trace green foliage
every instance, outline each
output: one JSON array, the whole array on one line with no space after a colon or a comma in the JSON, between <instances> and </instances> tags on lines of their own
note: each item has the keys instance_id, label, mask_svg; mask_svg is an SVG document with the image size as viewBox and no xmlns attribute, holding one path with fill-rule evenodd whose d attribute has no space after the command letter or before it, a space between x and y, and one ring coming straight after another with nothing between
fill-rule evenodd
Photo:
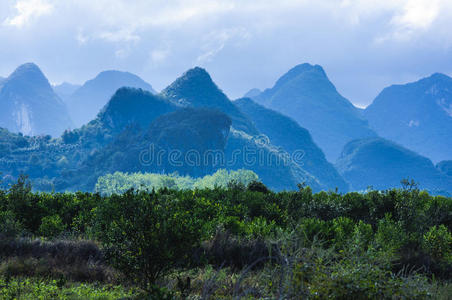
<instances>
[{"instance_id":1,"label":"green foliage","mask_svg":"<svg viewBox=\"0 0 452 300\"><path fill-rule=\"evenodd\" d=\"M43 218L42 217L42 222L39 228L39 233L43 236L48 238L52 238L56 237L62 233L65 229L65 227L59 215L54 215L52 216L47 216Z\"/></svg>"},{"instance_id":2,"label":"green foliage","mask_svg":"<svg viewBox=\"0 0 452 300\"><path fill-rule=\"evenodd\" d=\"M216 187L220 187L225 188L231 182L235 182L246 186L252 182L257 181L258 177L253 171L246 170L229 171L222 169L211 175L207 175L201 178L194 178L187 176L178 176L177 174L167 175L148 173L136 173L130 174L118 172L99 177L95 189L96 192L104 195L121 194L132 188L136 190L158 190L164 188L185 190L188 189L212 189Z\"/></svg>"},{"instance_id":3,"label":"green foliage","mask_svg":"<svg viewBox=\"0 0 452 300\"><path fill-rule=\"evenodd\" d=\"M452 235L450 231L443 225L431 227L428 232L423 235L423 239L422 244L424 250L428 253L434 258L440 260L452 260Z\"/></svg>"},{"instance_id":4,"label":"green foliage","mask_svg":"<svg viewBox=\"0 0 452 300\"><path fill-rule=\"evenodd\" d=\"M415 275L407 277L394 277L390 271L382 267L369 262L369 258L365 257L360 257L354 259L341 261L325 267L317 273L309 284L309 298L318 299L395 299L422 299L429 298L431 295L427 280L421 276Z\"/></svg>"},{"instance_id":5,"label":"green foliage","mask_svg":"<svg viewBox=\"0 0 452 300\"><path fill-rule=\"evenodd\" d=\"M399 252L406 240L406 234L402 227L400 223L393 221L390 214L386 214L384 218L379 220L377 228L375 235L375 241L376 245L386 253L391 256Z\"/></svg>"},{"instance_id":6,"label":"green foliage","mask_svg":"<svg viewBox=\"0 0 452 300\"><path fill-rule=\"evenodd\" d=\"M332 229L334 233L333 244L339 249L344 249L348 243L353 234L355 229L355 225L353 221L353 220L350 219L345 217L340 217L333 220L332 221Z\"/></svg>"},{"instance_id":7,"label":"green foliage","mask_svg":"<svg viewBox=\"0 0 452 300\"><path fill-rule=\"evenodd\" d=\"M337 298L348 299L387 298L394 294L396 298L425 298L433 295L435 288L447 290L444 282L452 279L452 198L433 196L416 188L343 194L324 192L313 194L311 188L300 185L297 191L276 193L253 181L255 174L240 170L235 172L221 171L201 179L153 174L116 174L104 177L106 187L113 190L145 178L160 183L162 188L149 190L144 187L122 193L102 194L80 193L34 193L25 176L6 191L0 191L0 275L58 278L59 274L66 280L110 282L111 267L121 282L141 287L143 298L181 296L174 289L176 283L171 281L174 272L191 272L195 270L222 266L230 268L231 279L216 297L235 297L246 290L234 289L239 276L247 277L246 284L259 284L255 297L277 298L281 295L302 295L309 299ZM53 239L63 232L73 238L74 242L40 239L38 243L15 237L28 235ZM191 280L193 285L208 286L213 283ZM438 282L428 283L429 276L440 278ZM193 293L193 288L185 286L183 293ZM83 244L84 238L95 241ZM198 288L198 296L205 292ZM188 184L186 189L178 185Z\"/></svg>"},{"instance_id":8,"label":"green foliage","mask_svg":"<svg viewBox=\"0 0 452 300\"><path fill-rule=\"evenodd\" d=\"M0 238L12 238L17 236L23 232L23 228L19 221L18 222L14 215L11 211L3 211L1 212L0 213Z\"/></svg>"},{"instance_id":9,"label":"green foliage","mask_svg":"<svg viewBox=\"0 0 452 300\"><path fill-rule=\"evenodd\" d=\"M169 196L160 196L154 193L136 192L130 191L122 195L114 195L101 205L97 211L98 225L103 230L99 232L98 237L107 249L107 255L113 266L121 270L134 281L138 283L146 289L152 287L156 280L163 276L172 268L190 259L190 250L200 244L201 230L200 220L194 219L189 211L185 209L183 204L179 199Z\"/></svg>"},{"instance_id":10,"label":"green foliage","mask_svg":"<svg viewBox=\"0 0 452 300\"><path fill-rule=\"evenodd\" d=\"M355 247L359 247L360 250L365 251L366 251L369 245L370 244L374 237L373 230L370 224L366 224L361 219L355 226L353 233L353 243Z\"/></svg>"},{"instance_id":11,"label":"green foliage","mask_svg":"<svg viewBox=\"0 0 452 300\"><path fill-rule=\"evenodd\" d=\"M62 286L58 280L26 279L19 278L7 279L0 278L0 299L16 299L20 300L33 299L56 299L73 300L77 299L81 300L86 299L108 300L130 298L138 296L138 292L134 289L129 289L122 286L100 286L96 284L63 284Z\"/></svg>"}]
</instances>

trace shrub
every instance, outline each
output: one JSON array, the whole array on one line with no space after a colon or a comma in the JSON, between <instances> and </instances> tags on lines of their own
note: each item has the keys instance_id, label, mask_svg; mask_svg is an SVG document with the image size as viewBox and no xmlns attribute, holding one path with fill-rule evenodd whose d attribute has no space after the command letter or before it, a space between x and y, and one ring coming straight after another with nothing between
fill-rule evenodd
<instances>
[{"instance_id":1,"label":"shrub","mask_svg":"<svg viewBox=\"0 0 452 300\"><path fill-rule=\"evenodd\" d=\"M333 220L332 221L332 229L334 233L334 237L333 244L334 242L334 247L338 249L342 249L347 245L349 240L352 236L354 228L354 224L353 220L350 219L345 217L340 217Z\"/></svg>"},{"instance_id":2,"label":"shrub","mask_svg":"<svg viewBox=\"0 0 452 300\"><path fill-rule=\"evenodd\" d=\"M436 226L431 227L427 233L423 235L423 239L422 246L424 250L434 258L438 260L450 260L452 253L452 235L444 225Z\"/></svg>"},{"instance_id":3,"label":"shrub","mask_svg":"<svg viewBox=\"0 0 452 300\"><path fill-rule=\"evenodd\" d=\"M41 224L39 228L39 231L41 235L48 238L52 238L56 237L62 233L65 229L65 227L59 215L55 215L51 216L47 216L43 218Z\"/></svg>"},{"instance_id":4,"label":"shrub","mask_svg":"<svg viewBox=\"0 0 452 300\"><path fill-rule=\"evenodd\" d=\"M399 252L405 242L406 238L406 234L401 225L393 220L392 219L390 214L387 214L384 219L381 219L378 223L377 228L374 239L377 247L388 255L392 256Z\"/></svg>"},{"instance_id":5,"label":"shrub","mask_svg":"<svg viewBox=\"0 0 452 300\"><path fill-rule=\"evenodd\" d=\"M21 224L15 218L14 214L10 211L5 211L7 212L0 212L0 239L3 238L7 238L7 239L16 237L17 236L21 233L23 232L23 228Z\"/></svg>"},{"instance_id":6,"label":"shrub","mask_svg":"<svg viewBox=\"0 0 452 300\"><path fill-rule=\"evenodd\" d=\"M271 246L267 242L260 239L241 238L234 236L220 228L219 228L214 237L210 241L203 243L203 249L206 255L208 262L216 266L228 266L234 269L239 270L256 262L257 260L262 259L269 258ZM264 262L256 266L262 266Z\"/></svg>"},{"instance_id":7,"label":"shrub","mask_svg":"<svg viewBox=\"0 0 452 300\"><path fill-rule=\"evenodd\" d=\"M317 240L324 241L328 240L331 234L331 229L328 222L318 219L312 218L301 219L300 223L297 227L297 232L302 236L300 237L308 242L313 242Z\"/></svg>"},{"instance_id":8,"label":"shrub","mask_svg":"<svg viewBox=\"0 0 452 300\"><path fill-rule=\"evenodd\" d=\"M270 238L276 234L277 228L275 221L267 222L265 218L259 217L254 219L253 220L253 221L246 225L246 232L249 237L263 240L267 238Z\"/></svg>"},{"instance_id":9,"label":"shrub","mask_svg":"<svg viewBox=\"0 0 452 300\"><path fill-rule=\"evenodd\" d=\"M129 191L123 195L113 195L99 207L98 216L98 226L103 229L99 231L99 238L105 246L107 257L113 266L117 268L132 280L140 284L143 288L148 290L152 288L157 279L167 274L167 272L176 266L183 266L190 258L191 250L200 243L202 225L200 221L193 218L189 211L181 209L180 201L171 197L171 195L166 196L150 193Z\"/></svg>"},{"instance_id":10,"label":"shrub","mask_svg":"<svg viewBox=\"0 0 452 300\"><path fill-rule=\"evenodd\" d=\"M369 245L373 239L373 230L371 225L367 224L360 220L355 226L353 234L353 240L354 244L353 246L360 250L365 251L366 251Z\"/></svg>"},{"instance_id":11,"label":"shrub","mask_svg":"<svg viewBox=\"0 0 452 300\"><path fill-rule=\"evenodd\" d=\"M270 193L270 191L263 183L259 181L254 180L248 184L247 189L250 191L252 191L264 193Z\"/></svg>"},{"instance_id":12,"label":"shrub","mask_svg":"<svg viewBox=\"0 0 452 300\"><path fill-rule=\"evenodd\" d=\"M309 285L309 290L312 298L317 299L419 299L423 299L430 298L431 294L426 278L414 274L404 277L398 277L389 271L377 265L366 262L369 258L363 257L350 260L346 260L335 263L331 266L319 272L315 272L312 280Z\"/></svg>"}]
</instances>

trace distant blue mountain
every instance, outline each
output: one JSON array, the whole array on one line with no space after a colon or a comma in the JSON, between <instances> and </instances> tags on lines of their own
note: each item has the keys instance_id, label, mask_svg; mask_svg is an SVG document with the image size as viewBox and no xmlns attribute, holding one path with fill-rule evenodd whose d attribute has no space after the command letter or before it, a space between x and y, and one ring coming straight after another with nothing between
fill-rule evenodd
<instances>
[{"instance_id":1,"label":"distant blue mountain","mask_svg":"<svg viewBox=\"0 0 452 300\"><path fill-rule=\"evenodd\" d=\"M18 67L11 75L0 84L0 104L1 108L0 115L0 127L4 127L13 132L20 132L26 135L38 135L49 134L53 136L59 136L66 129L73 127L66 106L63 102L54 92L47 79L38 66L32 63L28 63Z\"/></svg>"},{"instance_id":2,"label":"distant blue mountain","mask_svg":"<svg viewBox=\"0 0 452 300\"><path fill-rule=\"evenodd\" d=\"M66 82L64 82L58 85L54 85L53 88L55 92L62 100L66 102L71 95L78 89L82 86L81 85L68 83Z\"/></svg>"},{"instance_id":3,"label":"distant blue mountain","mask_svg":"<svg viewBox=\"0 0 452 300\"><path fill-rule=\"evenodd\" d=\"M429 159L390 141L380 138L367 138L369 139L355 140L350 142L345 146L340 158L335 165L343 177L350 183L353 190L364 190L371 186L377 190L393 188L401 186L400 182L404 179L412 179L420 185L420 188L429 190L430 192L442 194L447 193L452 193L452 177L447 176L438 170Z\"/></svg>"},{"instance_id":4,"label":"distant blue mountain","mask_svg":"<svg viewBox=\"0 0 452 300\"><path fill-rule=\"evenodd\" d=\"M352 105L348 100L340 95L328 78L322 67L318 65L302 64L293 68L279 79L273 87L266 90L257 96L253 97L257 102L282 113L292 118L311 133L314 140L324 152L328 160L334 162L340 154L343 147L346 143L354 139L376 136L362 116L357 108Z\"/></svg>"},{"instance_id":5,"label":"distant blue mountain","mask_svg":"<svg viewBox=\"0 0 452 300\"><path fill-rule=\"evenodd\" d=\"M452 160L447 160L449 161L443 161L439 162L436 166L439 171L448 176L452 177Z\"/></svg>"},{"instance_id":6,"label":"distant blue mountain","mask_svg":"<svg viewBox=\"0 0 452 300\"><path fill-rule=\"evenodd\" d=\"M99 74L93 79L88 81L75 91L72 95L67 98L68 107L72 118L77 127L87 123L95 117L117 90L122 87L129 87L140 88L155 94L155 92L150 84L147 83L136 75L127 72L113 71L104 71Z\"/></svg>"},{"instance_id":7,"label":"distant blue mountain","mask_svg":"<svg viewBox=\"0 0 452 300\"><path fill-rule=\"evenodd\" d=\"M298 152L303 154L299 162L298 162L302 168L314 176L323 190L333 190L336 188L345 193L348 189L348 185L338 173L334 166L327 161L323 152L313 141L309 132L292 119L282 114L262 106L247 98L244 98L233 101L239 108L243 112L252 120L259 131L267 136L273 145L282 147L289 155L293 155Z\"/></svg>"},{"instance_id":8,"label":"distant blue mountain","mask_svg":"<svg viewBox=\"0 0 452 300\"><path fill-rule=\"evenodd\" d=\"M452 78L438 73L413 83L402 85L394 85L384 89L366 109L364 115L373 129L381 136L394 141L435 161L452 160Z\"/></svg>"},{"instance_id":9,"label":"distant blue mountain","mask_svg":"<svg viewBox=\"0 0 452 300\"><path fill-rule=\"evenodd\" d=\"M258 96L263 92L260 89L254 88L250 90L242 97L245 98L253 98Z\"/></svg>"},{"instance_id":10,"label":"distant blue mountain","mask_svg":"<svg viewBox=\"0 0 452 300\"><path fill-rule=\"evenodd\" d=\"M62 140L69 151L65 155L70 165L74 166L72 171L62 173L58 188L63 190L67 188L74 189L91 189L99 176L115 171L132 172L178 172L182 175L202 176L214 172L218 167L233 170L243 168L253 170L270 187L278 190L285 189L296 189L298 183L307 183L315 192L326 188L327 184L321 181L329 176L318 178L297 164L287 160L280 152L278 147L270 143L262 144L259 139L259 132L251 120L219 90L205 70L197 68L188 71L160 94L155 95L139 89L125 88L119 89L94 120L81 128L65 134ZM154 164L146 165L139 161L140 153L148 150L151 145L167 151L176 149L184 153L189 150L204 153L209 150L222 152L224 161L216 164L190 166L184 159L182 165L164 163L163 165ZM246 151L254 152L255 156L248 160ZM225 127L224 116L231 122ZM259 161L259 157L266 160Z\"/></svg>"},{"instance_id":11,"label":"distant blue mountain","mask_svg":"<svg viewBox=\"0 0 452 300\"><path fill-rule=\"evenodd\" d=\"M160 95L178 105L189 107L196 107L215 108L227 114L232 119L232 126L236 129L246 132L248 134L254 135L258 134L258 131L253 124L233 103L217 86L213 81L208 73L202 68L196 67L185 72L182 76L177 79L169 86L162 91Z\"/></svg>"}]
</instances>

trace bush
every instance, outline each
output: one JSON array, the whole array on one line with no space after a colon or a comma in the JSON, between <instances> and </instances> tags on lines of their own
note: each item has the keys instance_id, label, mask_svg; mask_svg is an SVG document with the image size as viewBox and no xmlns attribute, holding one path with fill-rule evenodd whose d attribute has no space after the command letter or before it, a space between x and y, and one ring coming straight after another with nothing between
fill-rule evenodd
<instances>
[{"instance_id":1,"label":"bush","mask_svg":"<svg viewBox=\"0 0 452 300\"><path fill-rule=\"evenodd\" d=\"M452 235L444 225L439 226L435 226L431 227L427 233L423 235L423 240L422 244L424 251L425 251L434 258L438 260L452 260Z\"/></svg>"},{"instance_id":2,"label":"bush","mask_svg":"<svg viewBox=\"0 0 452 300\"><path fill-rule=\"evenodd\" d=\"M3 212L0 212L0 239L3 238L7 238L7 239L16 237L17 236L23 232L23 228L21 224L16 219L14 215L11 211L7 211Z\"/></svg>"},{"instance_id":3,"label":"bush","mask_svg":"<svg viewBox=\"0 0 452 300\"><path fill-rule=\"evenodd\" d=\"M334 238L333 242L336 249L344 249L352 236L354 228L354 224L353 220L350 219L345 217L341 217L334 219L332 222L332 229L334 233Z\"/></svg>"},{"instance_id":4,"label":"bush","mask_svg":"<svg viewBox=\"0 0 452 300\"><path fill-rule=\"evenodd\" d=\"M120 278L118 272L114 272L104 261L102 252L95 243L88 241L54 241L30 240L26 238L12 240L0 240L0 276L15 276L24 277L22 276L53 278L57 279L62 278L84 282L113 282Z\"/></svg>"},{"instance_id":5,"label":"bush","mask_svg":"<svg viewBox=\"0 0 452 300\"><path fill-rule=\"evenodd\" d=\"M177 266L184 266L190 259L191 249L200 244L201 231L202 225L200 221L193 218L189 211L185 210L178 199L174 199L169 196L158 195L154 193L136 192L130 191L122 195L113 195L99 207L98 218L99 234L98 238L103 242L107 257L113 266L122 272L132 280L148 290L152 288L155 282L173 268Z\"/></svg>"},{"instance_id":6,"label":"bush","mask_svg":"<svg viewBox=\"0 0 452 300\"><path fill-rule=\"evenodd\" d=\"M406 233L400 224L392 219L390 214L387 214L384 219L381 219L378 223L377 228L374 239L377 247L391 257L397 254L400 250L404 244L406 239Z\"/></svg>"},{"instance_id":7,"label":"bush","mask_svg":"<svg viewBox=\"0 0 452 300\"><path fill-rule=\"evenodd\" d=\"M271 245L261 239L238 238L225 231L221 228L219 228L212 240L208 241L203 244L203 249L207 258L209 263L219 267L220 266L229 266L236 270L239 270L254 263L258 260L268 258L270 257L270 253ZM259 265L262 266L265 261Z\"/></svg>"},{"instance_id":8,"label":"bush","mask_svg":"<svg viewBox=\"0 0 452 300\"><path fill-rule=\"evenodd\" d=\"M42 236L48 238L52 238L56 237L62 233L65 229L65 227L59 215L54 215L52 216L47 216L42 219L42 222L39 228L39 231Z\"/></svg>"}]
</instances>

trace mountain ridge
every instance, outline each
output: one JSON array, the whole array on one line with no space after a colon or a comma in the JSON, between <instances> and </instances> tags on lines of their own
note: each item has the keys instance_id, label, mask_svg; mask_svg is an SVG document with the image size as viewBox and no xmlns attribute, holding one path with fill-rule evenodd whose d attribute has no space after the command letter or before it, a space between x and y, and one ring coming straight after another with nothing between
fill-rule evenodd
<instances>
[{"instance_id":1,"label":"mountain ridge","mask_svg":"<svg viewBox=\"0 0 452 300\"><path fill-rule=\"evenodd\" d=\"M3 108L0 114L0 126L7 128L13 132L20 132L27 135L49 134L54 136L58 136L66 129L72 127L72 123L64 103L54 92L48 80L38 66L33 63L27 63L20 66L7 78L2 82L0 90L0 102Z\"/></svg>"},{"instance_id":2,"label":"mountain ridge","mask_svg":"<svg viewBox=\"0 0 452 300\"><path fill-rule=\"evenodd\" d=\"M178 105L184 106L201 107L216 108L230 116L232 120L232 126L239 130L243 131L249 134L255 135L259 133L250 121L218 87L204 68L196 67L187 71L178 78L160 93L161 96L166 98Z\"/></svg>"},{"instance_id":3,"label":"mountain ridge","mask_svg":"<svg viewBox=\"0 0 452 300\"><path fill-rule=\"evenodd\" d=\"M305 63L294 67L278 79L272 88L267 89L257 96L253 98L256 102L289 116L310 132L315 142L323 151L330 162L334 162L340 154L343 147L349 140L377 135L371 130L359 111L351 102L339 94L336 88L331 82L322 67Z\"/></svg>"},{"instance_id":4,"label":"mountain ridge","mask_svg":"<svg viewBox=\"0 0 452 300\"><path fill-rule=\"evenodd\" d=\"M327 161L323 152L314 142L308 130L302 127L295 121L289 117L260 105L249 98L242 98L234 101L241 111L251 118L257 128L261 133L266 135L274 145L282 147L288 154L292 156L302 151L303 156L300 162L302 168L317 178L324 190L334 190L336 187L340 191L344 192L348 190L348 185L335 169L334 166Z\"/></svg>"},{"instance_id":5,"label":"mountain ridge","mask_svg":"<svg viewBox=\"0 0 452 300\"><path fill-rule=\"evenodd\" d=\"M452 193L452 178L444 175L434 166L431 160L418 154L417 153L391 141L381 138L366 138L368 139L354 140L350 142L345 146L341 156L336 163L336 167L345 179L350 182L353 190L365 190L370 186L378 190L393 188L401 186L400 182L404 179L412 179L419 184L421 189L426 189L434 193Z\"/></svg>"},{"instance_id":6,"label":"mountain ridge","mask_svg":"<svg viewBox=\"0 0 452 300\"><path fill-rule=\"evenodd\" d=\"M129 72L117 71L115 70L101 71L96 77L87 81L71 95L67 99L69 111L76 125L81 126L91 121L106 104L109 100L119 88L124 87L140 88L155 93L151 85L136 75Z\"/></svg>"},{"instance_id":7,"label":"mountain ridge","mask_svg":"<svg viewBox=\"0 0 452 300\"><path fill-rule=\"evenodd\" d=\"M444 74L435 73L430 76L407 84L395 85L385 88L365 110L364 115L373 129L381 136L390 140L396 141L406 147L430 158L435 162L452 159L452 140L449 135L452 130L452 78Z\"/></svg>"}]
</instances>

